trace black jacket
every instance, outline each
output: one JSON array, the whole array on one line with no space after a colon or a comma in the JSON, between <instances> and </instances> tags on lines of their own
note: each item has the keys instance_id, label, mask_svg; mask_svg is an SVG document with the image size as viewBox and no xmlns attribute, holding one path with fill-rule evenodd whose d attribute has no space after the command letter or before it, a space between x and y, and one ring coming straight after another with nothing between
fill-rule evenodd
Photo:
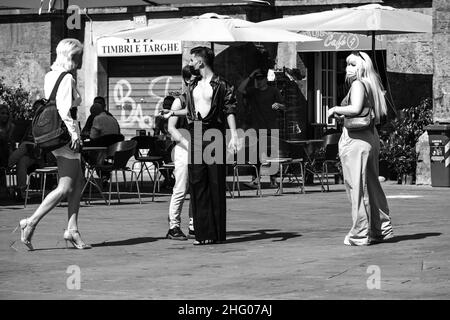
<instances>
[{"instance_id":1,"label":"black jacket","mask_svg":"<svg viewBox=\"0 0 450 320\"><path fill-rule=\"evenodd\" d=\"M200 114L195 111L195 108L193 96L193 91L201 77L194 78L189 85L186 94L187 120L189 126L194 122L192 121L200 120L202 121L203 129L215 128L225 132L226 126L226 119L229 114L236 114L236 99L233 86L219 76L214 74L210 82L213 89L213 94L210 111L206 117L202 118Z\"/></svg>"}]
</instances>

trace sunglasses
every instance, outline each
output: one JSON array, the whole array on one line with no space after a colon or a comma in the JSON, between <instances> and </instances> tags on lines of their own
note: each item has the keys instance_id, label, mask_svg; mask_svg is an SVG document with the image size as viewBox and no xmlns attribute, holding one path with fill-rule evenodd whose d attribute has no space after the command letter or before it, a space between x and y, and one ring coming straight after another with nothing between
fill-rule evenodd
<instances>
[{"instance_id":1,"label":"sunglasses","mask_svg":"<svg viewBox=\"0 0 450 320\"><path fill-rule=\"evenodd\" d=\"M358 56L364 61L365 61L364 57L361 55L360 51L355 51L352 53Z\"/></svg>"}]
</instances>

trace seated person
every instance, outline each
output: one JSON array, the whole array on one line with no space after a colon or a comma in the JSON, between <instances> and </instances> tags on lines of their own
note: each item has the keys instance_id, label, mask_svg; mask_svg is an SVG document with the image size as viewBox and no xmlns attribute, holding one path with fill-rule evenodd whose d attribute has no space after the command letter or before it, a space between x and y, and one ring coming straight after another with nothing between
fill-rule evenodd
<instances>
[{"instance_id":1,"label":"seated person","mask_svg":"<svg viewBox=\"0 0 450 320\"><path fill-rule=\"evenodd\" d=\"M93 117L92 125L89 133L90 142L85 144L86 145L107 146L123 139L120 133L120 127L118 122L111 114L106 112L102 104L95 102L90 110ZM107 154L107 150L101 151L93 151L88 153L88 161L92 161L99 165L104 164ZM102 179L104 185L109 179L110 174L102 174ZM111 144L101 140L110 140L108 139L103 139L107 137L111 137ZM95 143L98 142L102 141L102 143Z\"/></svg>"},{"instance_id":2,"label":"seated person","mask_svg":"<svg viewBox=\"0 0 450 320\"><path fill-rule=\"evenodd\" d=\"M12 150L13 145L12 140L13 133L14 129L14 124L13 124L8 106L5 104L0 104L0 167L6 167L8 162L8 158L9 154Z\"/></svg>"},{"instance_id":3,"label":"seated person","mask_svg":"<svg viewBox=\"0 0 450 320\"><path fill-rule=\"evenodd\" d=\"M88 139L90 135L91 130L94 119L98 114L93 113L92 107L91 106L90 114L82 131L81 132L81 136L83 140ZM102 96L98 96L94 98L93 103L94 104L99 104L101 105L104 112L108 115L112 116L113 115L106 110L106 105L105 100Z\"/></svg>"},{"instance_id":4,"label":"seated person","mask_svg":"<svg viewBox=\"0 0 450 320\"><path fill-rule=\"evenodd\" d=\"M2 193L6 192L6 179L5 172L3 169L8 167L8 158L13 150L14 144L13 137L13 133L15 129L8 106L5 104L0 104L0 168L2 168L0 171L0 198Z\"/></svg>"},{"instance_id":5,"label":"seated person","mask_svg":"<svg viewBox=\"0 0 450 320\"><path fill-rule=\"evenodd\" d=\"M115 134L120 134L120 127L118 122L113 116L109 114L104 110L102 105L98 103L94 103L94 104L91 108L91 113L95 115L93 120L92 125L89 136L91 140L96 139L103 136Z\"/></svg>"},{"instance_id":6,"label":"seated person","mask_svg":"<svg viewBox=\"0 0 450 320\"><path fill-rule=\"evenodd\" d=\"M17 187L15 191L16 195L16 199L19 201L23 201L25 195L27 179L27 175L37 168L44 166L44 160L42 156L42 150L35 145L30 125L27 129L25 134L17 149L12 152L9 156L8 161L8 166L12 167L16 164Z\"/></svg>"}]
</instances>

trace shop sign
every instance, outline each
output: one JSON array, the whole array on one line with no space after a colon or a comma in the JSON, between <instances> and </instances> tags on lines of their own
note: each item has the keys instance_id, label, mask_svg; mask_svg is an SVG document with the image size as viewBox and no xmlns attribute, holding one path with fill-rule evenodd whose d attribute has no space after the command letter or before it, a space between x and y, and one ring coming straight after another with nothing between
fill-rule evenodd
<instances>
[{"instance_id":1,"label":"shop sign","mask_svg":"<svg viewBox=\"0 0 450 320\"><path fill-rule=\"evenodd\" d=\"M332 51L342 51L365 50L372 50L372 40L371 36L361 35L363 34L343 33L316 31L317 32L310 31L308 32L301 32L301 34L322 39L321 41L303 42L297 44L297 52L309 52ZM386 42L384 36L375 36L375 46L377 50L386 49Z\"/></svg>"},{"instance_id":2,"label":"shop sign","mask_svg":"<svg viewBox=\"0 0 450 320\"><path fill-rule=\"evenodd\" d=\"M135 56L156 55L164 55L181 54L182 52L181 41L155 41L148 39L123 39L111 37L99 38L97 44L97 53L99 57Z\"/></svg>"}]
</instances>

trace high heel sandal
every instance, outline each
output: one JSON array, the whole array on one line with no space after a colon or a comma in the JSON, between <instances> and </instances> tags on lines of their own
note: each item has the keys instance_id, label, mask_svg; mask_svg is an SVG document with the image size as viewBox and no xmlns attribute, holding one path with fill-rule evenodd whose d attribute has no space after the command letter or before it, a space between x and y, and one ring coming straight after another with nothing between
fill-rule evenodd
<instances>
[{"instance_id":1,"label":"high heel sandal","mask_svg":"<svg viewBox=\"0 0 450 320\"><path fill-rule=\"evenodd\" d=\"M64 231L64 239L66 242L66 247L68 247L68 242L70 242L75 248L83 250L84 249L90 249L91 247L90 245L86 244L81 240L81 236L78 230L68 229ZM78 235L78 239L74 238Z\"/></svg>"},{"instance_id":2,"label":"high heel sandal","mask_svg":"<svg viewBox=\"0 0 450 320\"><path fill-rule=\"evenodd\" d=\"M30 224L28 219L26 218L21 220L20 219L19 226L21 230L21 242L27 246L30 251L34 250L31 240L35 229L35 225Z\"/></svg>"}]
</instances>

